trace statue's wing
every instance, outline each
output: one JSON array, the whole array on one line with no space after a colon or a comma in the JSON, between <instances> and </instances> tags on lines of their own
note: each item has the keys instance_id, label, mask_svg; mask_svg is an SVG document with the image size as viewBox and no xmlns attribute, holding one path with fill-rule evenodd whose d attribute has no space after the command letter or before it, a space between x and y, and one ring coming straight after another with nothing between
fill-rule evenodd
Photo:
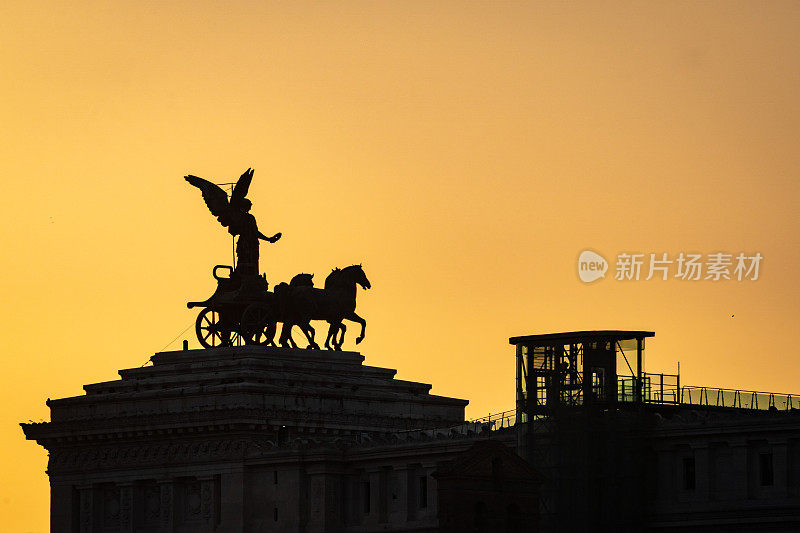
<instances>
[{"instance_id":1,"label":"statue's wing","mask_svg":"<svg viewBox=\"0 0 800 533\"><path fill-rule=\"evenodd\" d=\"M241 176L234 187L231 196L231 205L236 205L238 201L245 198L248 192L251 181L254 173L253 169L248 168Z\"/></svg>"},{"instance_id":2,"label":"statue's wing","mask_svg":"<svg viewBox=\"0 0 800 533\"><path fill-rule=\"evenodd\" d=\"M215 184L193 175L188 175L184 177L190 184L200 189L203 199L211 212L225 228L230 224L230 206L227 194L224 190Z\"/></svg>"}]
</instances>

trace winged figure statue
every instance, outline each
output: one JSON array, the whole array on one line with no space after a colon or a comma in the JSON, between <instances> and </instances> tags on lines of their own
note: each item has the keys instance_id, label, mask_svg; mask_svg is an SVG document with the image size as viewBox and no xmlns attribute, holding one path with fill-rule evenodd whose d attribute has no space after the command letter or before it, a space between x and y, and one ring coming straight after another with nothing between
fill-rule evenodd
<instances>
[{"instance_id":1,"label":"winged figure statue","mask_svg":"<svg viewBox=\"0 0 800 533\"><path fill-rule=\"evenodd\" d=\"M242 274L258 274L259 246L259 241L264 240L273 243L281 238L281 232L269 237L260 232L254 216L249 212L253 203L246 197L254 173L254 169L248 169L241 176L236 183L230 196L219 186L202 178L192 175L185 176L186 180L192 185L200 189L203 198L210 211L232 236L238 236L236 244L236 254L237 262L235 270Z\"/></svg>"}]
</instances>

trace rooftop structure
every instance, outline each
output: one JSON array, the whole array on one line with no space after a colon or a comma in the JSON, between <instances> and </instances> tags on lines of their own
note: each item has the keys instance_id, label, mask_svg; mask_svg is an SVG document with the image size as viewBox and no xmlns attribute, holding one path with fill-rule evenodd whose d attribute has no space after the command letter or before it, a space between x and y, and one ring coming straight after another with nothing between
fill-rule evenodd
<instances>
[{"instance_id":1,"label":"rooftop structure","mask_svg":"<svg viewBox=\"0 0 800 533\"><path fill-rule=\"evenodd\" d=\"M643 401L646 379L644 372L645 338L654 337L654 332L643 331L595 330L512 337L508 341L516 347L517 369L517 420L524 422L531 417L545 416L555 409L567 406L594 406L603 408L614 407L619 400ZM622 364L631 374L626 378L618 379L618 372Z\"/></svg>"},{"instance_id":2,"label":"rooftop structure","mask_svg":"<svg viewBox=\"0 0 800 533\"><path fill-rule=\"evenodd\" d=\"M792 410L800 405L797 396L680 385L680 375L645 372L645 342L656 335L649 331L602 330L555 333L511 337L516 357L516 411L481 420L497 427L515 426L518 453L544 475L541 496L542 531L594 531L690 530L694 531L745 530L795 531L799 526L800 469L800 413Z\"/></svg>"}]
</instances>

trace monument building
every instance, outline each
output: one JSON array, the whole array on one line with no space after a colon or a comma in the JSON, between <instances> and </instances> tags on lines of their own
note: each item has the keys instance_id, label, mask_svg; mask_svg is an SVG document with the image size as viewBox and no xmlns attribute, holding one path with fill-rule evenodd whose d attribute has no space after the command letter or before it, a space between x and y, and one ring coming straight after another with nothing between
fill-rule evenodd
<instances>
[{"instance_id":1,"label":"monument building","mask_svg":"<svg viewBox=\"0 0 800 533\"><path fill-rule=\"evenodd\" d=\"M84 396L49 401L51 422L23 424L24 433L49 451L48 473L51 485L51 532L244 532L439 531L441 511L446 531L461 531L464 500L480 507L478 521L488 527L537 522L539 482L528 465L514 453L514 432L494 433L464 420L465 400L431 395L431 385L395 379L395 370L366 366L359 353L246 346L158 353L152 357L152 366L121 370L119 380L86 385Z\"/></svg>"}]
</instances>

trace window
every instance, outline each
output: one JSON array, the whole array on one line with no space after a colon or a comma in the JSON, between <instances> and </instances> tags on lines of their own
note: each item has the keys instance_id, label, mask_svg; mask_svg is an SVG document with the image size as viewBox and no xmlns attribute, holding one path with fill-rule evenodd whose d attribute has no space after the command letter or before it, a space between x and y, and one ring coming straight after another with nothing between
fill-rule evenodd
<instances>
[{"instance_id":1,"label":"window","mask_svg":"<svg viewBox=\"0 0 800 533\"><path fill-rule=\"evenodd\" d=\"M371 493L370 486L370 481L362 482L362 498L363 510L364 514L369 514L371 505L370 498Z\"/></svg>"},{"instance_id":2,"label":"window","mask_svg":"<svg viewBox=\"0 0 800 533\"><path fill-rule=\"evenodd\" d=\"M277 485L278 483L278 472L276 469L274 472L274 484Z\"/></svg>"},{"instance_id":3,"label":"window","mask_svg":"<svg viewBox=\"0 0 800 533\"><path fill-rule=\"evenodd\" d=\"M427 476L420 476L419 479L419 490L418 494L419 498L419 508L427 508L428 495Z\"/></svg>"},{"instance_id":4,"label":"window","mask_svg":"<svg viewBox=\"0 0 800 533\"><path fill-rule=\"evenodd\" d=\"M536 376L536 405L547 405L547 378L544 376Z\"/></svg>"},{"instance_id":5,"label":"window","mask_svg":"<svg viewBox=\"0 0 800 533\"><path fill-rule=\"evenodd\" d=\"M278 520L278 508L276 507L275 506L273 515L274 517L274 521L277 522Z\"/></svg>"},{"instance_id":6,"label":"window","mask_svg":"<svg viewBox=\"0 0 800 533\"><path fill-rule=\"evenodd\" d=\"M596 367L592 369L591 377L592 379L592 392L594 399L599 400L605 400L605 369L600 367Z\"/></svg>"},{"instance_id":7,"label":"window","mask_svg":"<svg viewBox=\"0 0 800 533\"><path fill-rule=\"evenodd\" d=\"M773 453L759 453L759 463L760 485L763 486L772 486L774 482L773 457Z\"/></svg>"},{"instance_id":8,"label":"window","mask_svg":"<svg viewBox=\"0 0 800 533\"><path fill-rule=\"evenodd\" d=\"M683 457L683 488L686 490L694 490L696 485L695 478L695 461L694 457Z\"/></svg>"}]
</instances>

